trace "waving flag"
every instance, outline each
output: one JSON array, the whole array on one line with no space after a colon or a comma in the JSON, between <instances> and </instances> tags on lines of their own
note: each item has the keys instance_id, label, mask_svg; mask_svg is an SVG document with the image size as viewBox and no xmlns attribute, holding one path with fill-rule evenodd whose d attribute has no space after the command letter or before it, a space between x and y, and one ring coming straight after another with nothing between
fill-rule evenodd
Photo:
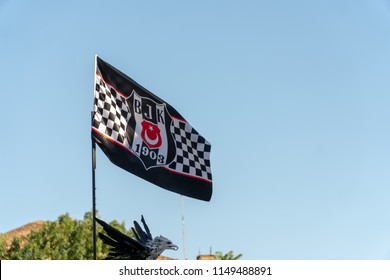
<instances>
[{"instance_id":1,"label":"waving flag","mask_svg":"<svg viewBox=\"0 0 390 280\"><path fill-rule=\"evenodd\" d=\"M118 166L156 185L168 190L184 195L198 199L210 201L212 193L212 176L210 166L210 143L203 137L170 105L100 58L96 56L95 90L94 95L94 108L92 126L92 137L110 160Z\"/></svg>"}]
</instances>

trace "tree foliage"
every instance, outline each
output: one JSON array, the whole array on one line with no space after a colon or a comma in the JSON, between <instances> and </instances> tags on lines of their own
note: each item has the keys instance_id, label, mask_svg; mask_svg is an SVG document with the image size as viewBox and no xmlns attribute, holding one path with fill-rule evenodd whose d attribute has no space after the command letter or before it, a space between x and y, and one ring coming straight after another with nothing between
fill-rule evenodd
<instances>
[{"instance_id":1,"label":"tree foliage","mask_svg":"<svg viewBox=\"0 0 390 280\"><path fill-rule=\"evenodd\" d=\"M237 260L241 258L242 256L242 254L240 254L236 256L234 256L233 251L229 251L228 253L224 254L220 251L217 251L215 254L215 259L218 260Z\"/></svg>"},{"instance_id":2,"label":"tree foliage","mask_svg":"<svg viewBox=\"0 0 390 280\"><path fill-rule=\"evenodd\" d=\"M5 239L0 237L0 259L19 260L40 260L44 259L61 260L82 260L93 259L92 212L87 212L84 216L83 220L72 219L68 213L59 216L57 220L52 222L48 221L39 230L31 232L29 235L19 238L15 237L10 245L5 243ZM97 237L97 259L102 259L108 254L108 247ZM120 223L113 219L110 225L127 234L132 235L131 230L126 231L124 222ZM101 227L97 227L97 232L101 231Z\"/></svg>"}]
</instances>

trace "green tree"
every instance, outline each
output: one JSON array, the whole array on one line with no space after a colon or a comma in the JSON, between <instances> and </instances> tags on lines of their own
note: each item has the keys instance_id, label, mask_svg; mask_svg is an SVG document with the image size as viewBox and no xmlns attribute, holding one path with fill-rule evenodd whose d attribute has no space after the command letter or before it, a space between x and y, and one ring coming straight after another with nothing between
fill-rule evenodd
<instances>
[{"instance_id":1,"label":"green tree","mask_svg":"<svg viewBox=\"0 0 390 280\"><path fill-rule=\"evenodd\" d=\"M229 251L228 253L224 254L220 251L217 251L215 254L215 259L218 260L237 260L241 258L242 256L242 254L240 254L236 256L234 256L233 251Z\"/></svg>"},{"instance_id":2,"label":"green tree","mask_svg":"<svg viewBox=\"0 0 390 280\"><path fill-rule=\"evenodd\" d=\"M19 260L23 259L32 260L42 259L65 260L80 260L93 259L92 212L87 212L84 216L83 220L72 219L68 213L59 216L57 220L52 222L48 221L39 230L31 232L28 236L13 239L11 244L8 248L4 241L0 240L0 259L6 259ZM97 258L102 259L108 254L108 247L97 237ZM132 236L131 230L126 231L124 222L120 223L114 220L110 225L127 234ZM98 225L97 231L103 231Z\"/></svg>"},{"instance_id":3,"label":"green tree","mask_svg":"<svg viewBox=\"0 0 390 280\"><path fill-rule=\"evenodd\" d=\"M7 248L7 247L4 236L1 233L0 236L0 260L4 258L1 258L6 254Z\"/></svg>"}]
</instances>

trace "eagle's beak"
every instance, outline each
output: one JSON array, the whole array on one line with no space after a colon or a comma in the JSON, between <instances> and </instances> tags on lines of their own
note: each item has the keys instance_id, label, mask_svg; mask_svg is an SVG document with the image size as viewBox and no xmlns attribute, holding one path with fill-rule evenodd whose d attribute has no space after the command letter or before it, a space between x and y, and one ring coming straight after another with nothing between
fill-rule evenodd
<instances>
[{"instance_id":1,"label":"eagle's beak","mask_svg":"<svg viewBox=\"0 0 390 280\"><path fill-rule=\"evenodd\" d=\"M178 250L178 246L174 245L170 245L169 249L176 250L174 251Z\"/></svg>"}]
</instances>

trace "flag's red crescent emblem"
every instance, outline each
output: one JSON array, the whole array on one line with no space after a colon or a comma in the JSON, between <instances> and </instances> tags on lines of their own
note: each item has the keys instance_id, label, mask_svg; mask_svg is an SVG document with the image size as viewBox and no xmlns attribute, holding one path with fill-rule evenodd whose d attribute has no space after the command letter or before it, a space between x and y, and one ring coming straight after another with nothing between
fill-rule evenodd
<instances>
[{"instance_id":1,"label":"flag's red crescent emblem","mask_svg":"<svg viewBox=\"0 0 390 280\"><path fill-rule=\"evenodd\" d=\"M162 138L161 136L159 127L155 124L145 120L143 120L141 124L142 125L142 129L141 136L143 140L147 145L150 149L155 149L160 147L162 143Z\"/></svg>"}]
</instances>

